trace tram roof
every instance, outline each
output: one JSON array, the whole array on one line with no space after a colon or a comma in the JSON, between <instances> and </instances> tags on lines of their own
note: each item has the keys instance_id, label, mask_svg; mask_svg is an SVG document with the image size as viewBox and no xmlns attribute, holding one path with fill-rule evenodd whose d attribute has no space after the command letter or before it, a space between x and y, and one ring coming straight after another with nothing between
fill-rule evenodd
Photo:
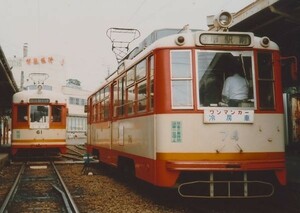
<instances>
[{"instance_id":1,"label":"tram roof","mask_svg":"<svg viewBox=\"0 0 300 213\"><path fill-rule=\"evenodd\" d=\"M50 91L46 90L42 90L39 94L38 90L25 90L14 94L13 98L13 102L16 103L21 103L22 100L24 103L28 103L29 101L29 99L49 99L51 104L57 101L59 103L66 103L66 99L64 95L60 92Z\"/></svg>"},{"instance_id":2,"label":"tram roof","mask_svg":"<svg viewBox=\"0 0 300 213\"><path fill-rule=\"evenodd\" d=\"M194 45L194 39L195 39L193 34L196 32L210 32L205 30L197 29L189 29L187 24L186 26L181 29L174 29L168 28L156 30L154 31L149 35L135 48L120 62L119 67L124 61L133 59L148 47L158 45L162 47L165 46L173 46L174 44L174 40L169 39L173 36L175 39L177 35L182 34L190 34L186 37L188 38L189 37L187 44ZM255 45L259 43L260 42L256 42L261 38L254 36L253 41ZM272 49L278 49L278 47L272 40L272 46L269 47ZM240 31L247 33L252 31ZM259 48L261 47L259 46L255 46ZM169 38L165 39L163 39L167 37Z\"/></svg>"},{"instance_id":3,"label":"tram roof","mask_svg":"<svg viewBox=\"0 0 300 213\"><path fill-rule=\"evenodd\" d=\"M159 39L172 35L178 34L184 32L188 26L189 25L187 25L180 29L178 28L166 28L155 30L150 34L135 48L122 60L128 59L132 59L133 58L143 50L152 44ZM204 30L196 29L189 29L189 31L194 32L198 31L202 31Z\"/></svg>"},{"instance_id":4,"label":"tram roof","mask_svg":"<svg viewBox=\"0 0 300 213\"><path fill-rule=\"evenodd\" d=\"M188 28L178 33L178 29L174 29L170 34L163 33L161 37L156 35L165 29L157 30L150 34L144 41L150 38L151 42L144 42L132 52L125 58L120 62L118 68L110 75L106 79L107 82L115 78L125 70L129 68L144 57L149 54L149 52L157 48L166 47L175 47L175 45L182 47L201 46L196 38L203 34L208 34L215 35L226 34L228 33L232 35L248 35L251 39L251 43L244 47L251 48L260 48L272 50L279 50L278 46L275 42L269 41L269 46L263 46L261 41L265 37L259 37L255 36L250 32L215 32L199 30L190 30ZM180 36L184 36L185 40L184 44L176 44L176 39ZM213 46L213 44L207 44L207 46ZM100 87L101 89L105 84Z\"/></svg>"}]
</instances>

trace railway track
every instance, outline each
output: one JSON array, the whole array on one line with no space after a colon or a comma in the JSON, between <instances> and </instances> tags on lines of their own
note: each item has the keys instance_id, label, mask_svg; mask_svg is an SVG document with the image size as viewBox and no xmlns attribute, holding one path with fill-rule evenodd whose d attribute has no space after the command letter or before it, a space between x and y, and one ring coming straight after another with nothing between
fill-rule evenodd
<instances>
[{"instance_id":1,"label":"railway track","mask_svg":"<svg viewBox=\"0 0 300 213\"><path fill-rule=\"evenodd\" d=\"M77 207L70 194L54 163L52 162L36 162L32 163L28 162L22 165L17 177L10 191L4 201L1 207L0 212L69 212L67 213L79 212Z\"/></svg>"}]
</instances>

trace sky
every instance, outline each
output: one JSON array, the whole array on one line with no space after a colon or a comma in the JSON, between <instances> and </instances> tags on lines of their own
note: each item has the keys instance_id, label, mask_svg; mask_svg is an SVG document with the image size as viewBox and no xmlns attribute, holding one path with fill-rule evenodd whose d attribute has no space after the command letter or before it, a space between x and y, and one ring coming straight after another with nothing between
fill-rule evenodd
<instances>
[{"instance_id":1,"label":"sky","mask_svg":"<svg viewBox=\"0 0 300 213\"><path fill-rule=\"evenodd\" d=\"M165 28L181 28L189 23L189 28L207 30L206 16L214 15L224 10L235 13L256 0L135 0L0 0L1 9L0 18L0 44L5 54L6 58L23 57L23 44L28 42L28 56L56 55L64 58L68 78L74 78L79 80L83 89L92 91L103 83L106 76L117 68L117 61L114 54L111 49L111 41L106 35L106 31L110 28L114 27L123 28L133 28L140 31L141 36L129 45L131 50L136 46L154 30Z\"/></svg>"}]
</instances>

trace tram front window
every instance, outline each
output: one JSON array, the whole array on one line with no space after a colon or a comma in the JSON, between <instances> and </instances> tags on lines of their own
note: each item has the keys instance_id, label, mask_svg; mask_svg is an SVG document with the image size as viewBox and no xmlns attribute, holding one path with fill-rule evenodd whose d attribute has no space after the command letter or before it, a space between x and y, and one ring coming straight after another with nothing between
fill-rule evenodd
<instances>
[{"instance_id":1,"label":"tram front window","mask_svg":"<svg viewBox=\"0 0 300 213\"><path fill-rule=\"evenodd\" d=\"M224 51L199 51L197 54L197 72L198 80L199 102L199 107L254 107L252 62L252 52Z\"/></svg>"},{"instance_id":2,"label":"tram front window","mask_svg":"<svg viewBox=\"0 0 300 213\"><path fill-rule=\"evenodd\" d=\"M34 105L30 106L30 122L46 123L49 122L49 108L48 106L38 105Z\"/></svg>"}]
</instances>

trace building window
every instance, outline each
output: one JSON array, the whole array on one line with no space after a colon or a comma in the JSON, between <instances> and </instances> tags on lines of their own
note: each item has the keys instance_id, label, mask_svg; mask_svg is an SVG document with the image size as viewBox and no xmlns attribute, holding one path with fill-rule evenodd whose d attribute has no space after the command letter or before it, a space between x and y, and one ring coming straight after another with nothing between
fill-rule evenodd
<instances>
[{"instance_id":1,"label":"building window","mask_svg":"<svg viewBox=\"0 0 300 213\"><path fill-rule=\"evenodd\" d=\"M74 105L82 106L86 105L87 102L86 99L73 97L69 97L69 104ZM97 95L93 96L93 103L94 103L98 102L100 98L98 92Z\"/></svg>"},{"instance_id":2,"label":"building window","mask_svg":"<svg viewBox=\"0 0 300 213\"><path fill-rule=\"evenodd\" d=\"M67 131L70 132L74 132L72 133L79 132L86 132L87 130L87 124L86 126L87 119L86 117L74 116L70 116L72 117L68 117L67 122Z\"/></svg>"}]
</instances>

